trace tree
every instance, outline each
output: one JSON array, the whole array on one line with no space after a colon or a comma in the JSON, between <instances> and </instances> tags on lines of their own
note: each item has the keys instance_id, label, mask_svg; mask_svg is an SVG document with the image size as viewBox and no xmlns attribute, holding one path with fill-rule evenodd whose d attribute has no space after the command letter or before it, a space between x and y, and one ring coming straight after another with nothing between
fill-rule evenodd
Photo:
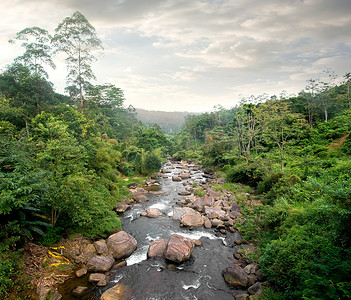
<instances>
[{"instance_id":1,"label":"tree","mask_svg":"<svg viewBox=\"0 0 351 300\"><path fill-rule=\"evenodd\" d=\"M351 72L349 72L344 75L345 81L345 83L347 87L347 99L349 106L350 109L351 107L350 91Z\"/></svg>"},{"instance_id":2,"label":"tree","mask_svg":"<svg viewBox=\"0 0 351 300\"><path fill-rule=\"evenodd\" d=\"M53 42L58 52L63 52L67 55L66 62L68 70L67 81L68 87L66 88L72 97L79 97L80 108L82 112L84 108L84 98L83 94L84 88L88 85L90 80L95 78L91 65L97 58L93 55L93 51L102 49L102 45L101 41L97 36L94 27L89 22L84 15L77 11L70 17L66 17L58 26L55 30L56 34L53 38Z\"/></svg>"},{"instance_id":3,"label":"tree","mask_svg":"<svg viewBox=\"0 0 351 300\"><path fill-rule=\"evenodd\" d=\"M299 130L303 129L305 125L305 121L299 114L291 112L288 105L284 99L279 99L281 100L268 101L260 106L261 111L262 115L262 121L261 125L262 129L266 142L272 141L278 147L280 155L281 165L281 172L284 173L285 155L286 148L290 139L292 139L293 134L296 134Z\"/></svg>"},{"instance_id":4,"label":"tree","mask_svg":"<svg viewBox=\"0 0 351 300\"><path fill-rule=\"evenodd\" d=\"M119 108L119 109L123 108L124 101L125 99L124 95L123 90L109 83L106 83L102 85L89 85L86 89L86 99L90 106L95 107L108 108L112 109L113 108Z\"/></svg>"},{"instance_id":5,"label":"tree","mask_svg":"<svg viewBox=\"0 0 351 300\"><path fill-rule=\"evenodd\" d=\"M313 128L313 120L315 103L315 99L318 87L318 79L311 79L307 81L309 83L308 84L305 89L310 93L308 94L306 98L308 106L308 116L309 124L311 131Z\"/></svg>"},{"instance_id":6,"label":"tree","mask_svg":"<svg viewBox=\"0 0 351 300\"><path fill-rule=\"evenodd\" d=\"M254 104L248 103L250 104L243 104L237 112L235 118L235 129L237 133L237 142L240 155L245 155L246 162L248 162L251 153L251 149L254 144L259 130L258 123L258 117L259 111Z\"/></svg>"},{"instance_id":7,"label":"tree","mask_svg":"<svg viewBox=\"0 0 351 300\"><path fill-rule=\"evenodd\" d=\"M54 69L57 68L56 67L52 59L52 48L50 44L52 38L48 32L48 31L39 27L29 27L31 28L26 28L16 34L13 40L9 40L10 43L15 43L16 40L23 41L21 46L25 48L25 53L21 56L17 57L15 60L16 63L20 63L24 65L35 75L42 77L48 78L48 75L43 66L44 65L48 65Z\"/></svg>"}]
</instances>

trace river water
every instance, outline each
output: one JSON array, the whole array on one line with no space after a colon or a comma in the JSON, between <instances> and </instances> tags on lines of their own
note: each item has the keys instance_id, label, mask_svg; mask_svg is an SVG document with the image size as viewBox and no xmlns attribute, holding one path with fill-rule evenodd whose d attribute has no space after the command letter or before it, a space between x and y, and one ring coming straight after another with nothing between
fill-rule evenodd
<instances>
[{"instance_id":1,"label":"river water","mask_svg":"<svg viewBox=\"0 0 351 300\"><path fill-rule=\"evenodd\" d=\"M219 233L212 229L206 229L202 227L196 227L191 231L187 228L181 228L178 221L172 220L173 207L177 207L176 201L181 199L177 192L184 190L183 182L173 182L171 178L176 172L183 171L178 164L166 167L172 171L164 174L168 178L159 178L160 189L164 194L147 194L149 201L134 205L131 209L126 211L121 218L123 229L137 240L137 249L127 260L127 266L110 271L110 281L106 287L97 289L89 299L97 299L106 290L117 284L122 284L131 288L134 299L218 299L234 299L234 295L237 291L232 287L226 284L220 272L229 265L236 246L233 241L239 238L238 234L229 232L225 235ZM189 261L179 264L174 264L161 259L147 259L147 250L152 241L159 239L168 239L174 233L180 234L187 237L200 240L203 245L195 248ZM140 213L150 207L158 208L165 214L157 218L140 217ZM198 182L203 181L202 171L191 171L191 178Z\"/></svg>"}]
</instances>

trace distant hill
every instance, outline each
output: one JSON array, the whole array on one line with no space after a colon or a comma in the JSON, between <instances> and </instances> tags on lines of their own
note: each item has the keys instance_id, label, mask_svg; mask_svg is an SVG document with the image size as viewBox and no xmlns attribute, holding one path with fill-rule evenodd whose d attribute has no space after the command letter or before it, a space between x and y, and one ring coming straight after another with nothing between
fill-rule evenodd
<instances>
[{"instance_id":1,"label":"distant hill","mask_svg":"<svg viewBox=\"0 0 351 300\"><path fill-rule=\"evenodd\" d=\"M136 108L137 115L137 119L146 124L149 123L153 124L155 123L159 125L164 131L164 132L169 133L174 132L180 130L185 121L185 116L189 115L193 115L197 113L181 112L171 112L147 110Z\"/></svg>"}]
</instances>

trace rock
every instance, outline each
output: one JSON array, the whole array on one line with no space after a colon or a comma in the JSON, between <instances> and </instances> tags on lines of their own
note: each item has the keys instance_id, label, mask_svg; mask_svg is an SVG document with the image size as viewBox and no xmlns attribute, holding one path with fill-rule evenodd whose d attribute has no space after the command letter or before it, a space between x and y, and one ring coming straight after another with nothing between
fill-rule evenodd
<instances>
[{"instance_id":1,"label":"rock","mask_svg":"<svg viewBox=\"0 0 351 300\"><path fill-rule=\"evenodd\" d=\"M157 208L148 208L146 211L146 217L153 218L155 218L159 216L163 215L163 212Z\"/></svg>"},{"instance_id":2,"label":"rock","mask_svg":"<svg viewBox=\"0 0 351 300\"><path fill-rule=\"evenodd\" d=\"M127 265L127 262L123 260L123 261L116 262L113 266L113 269L117 269L123 267Z\"/></svg>"},{"instance_id":3,"label":"rock","mask_svg":"<svg viewBox=\"0 0 351 300\"><path fill-rule=\"evenodd\" d=\"M96 250L93 244L89 244L85 246L83 250L83 253L86 254L96 254Z\"/></svg>"},{"instance_id":4,"label":"rock","mask_svg":"<svg viewBox=\"0 0 351 300\"><path fill-rule=\"evenodd\" d=\"M138 194L134 196L134 200L139 203L143 202L148 201L147 195L146 197L144 194Z\"/></svg>"},{"instance_id":5,"label":"rock","mask_svg":"<svg viewBox=\"0 0 351 300\"><path fill-rule=\"evenodd\" d=\"M202 226L204 223L204 221L201 214L199 212L195 211L193 212L188 212L183 215L180 221L184 226Z\"/></svg>"},{"instance_id":6,"label":"rock","mask_svg":"<svg viewBox=\"0 0 351 300\"><path fill-rule=\"evenodd\" d=\"M86 273L87 275L87 269L84 267L80 269L75 272L76 276L79 278L85 275Z\"/></svg>"},{"instance_id":7,"label":"rock","mask_svg":"<svg viewBox=\"0 0 351 300\"><path fill-rule=\"evenodd\" d=\"M132 289L128 286L121 283L120 283L105 291L102 295L100 299L101 300L131 300L133 295Z\"/></svg>"},{"instance_id":8,"label":"rock","mask_svg":"<svg viewBox=\"0 0 351 300\"><path fill-rule=\"evenodd\" d=\"M182 236L177 234L173 234L170 238L167 245L165 252L165 258L171 261L179 263L188 260L190 257L194 247L194 245L191 239Z\"/></svg>"},{"instance_id":9,"label":"rock","mask_svg":"<svg viewBox=\"0 0 351 300\"><path fill-rule=\"evenodd\" d=\"M238 300L249 300L249 295L247 294L237 294L236 296L235 294L235 299Z\"/></svg>"},{"instance_id":10,"label":"rock","mask_svg":"<svg viewBox=\"0 0 351 300\"><path fill-rule=\"evenodd\" d=\"M124 231L119 232L112 235L108 238L106 243L108 248L112 253L113 257L116 259L121 259L130 256L136 248L137 246L137 241L130 235Z\"/></svg>"},{"instance_id":11,"label":"rock","mask_svg":"<svg viewBox=\"0 0 351 300\"><path fill-rule=\"evenodd\" d=\"M220 193L212 190L213 189L208 189L207 191L208 195L214 198L215 199L219 199L220 195Z\"/></svg>"},{"instance_id":12,"label":"rock","mask_svg":"<svg viewBox=\"0 0 351 300\"><path fill-rule=\"evenodd\" d=\"M257 281L257 279L255 275L251 274L249 275L248 276L248 281L249 279L248 286L250 286L254 285Z\"/></svg>"},{"instance_id":13,"label":"rock","mask_svg":"<svg viewBox=\"0 0 351 300\"><path fill-rule=\"evenodd\" d=\"M199 240L193 240L194 245L197 246L202 246L202 242Z\"/></svg>"},{"instance_id":14,"label":"rock","mask_svg":"<svg viewBox=\"0 0 351 300\"><path fill-rule=\"evenodd\" d=\"M238 240L233 241L235 242L235 244L240 245L244 242L243 241L238 239Z\"/></svg>"},{"instance_id":15,"label":"rock","mask_svg":"<svg viewBox=\"0 0 351 300\"><path fill-rule=\"evenodd\" d=\"M98 282L104 280L106 280L106 275L105 275L101 273L91 273L89 276L89 282Z\"/></svg>"},{"instance_id":16,"label":"rock","mask_svg":"<svg viewBox=\"0 0 351 300\"><path fill-rule=\"evenodd\" d=\"M186 190L182 191L180 191L179 190L178 195L182 196L186 196L191 195L191 192Z\"/></svg>"},{"instance_id":17,"label":"rock","mask_svg":"<svg viewBox=\"0 0 351 300\"><path fill-rule=\"evenodd\" d=\"M172 181L182 181L182 178L178 176L172 176Z\"/></svg>"},{"instance_id":18,"label":"rock","mask_svg":"<svg viewBox=\"0 0 351 300\"><path fill-rule=\"evenodd\" d=\"M204 169L203 170L204 174L214 175L213 174L215 173L213 169L206 168Z\"/></svg>"},{"instance_id":19,"label":"rock","mask_svg":"<svg viewBox=\"0 0 351 300\"><path fill-rule=\"evenodd\" d=\"M72 293L75 296L83 296L88 290L88 288L87 287L79 286L73 290Z\"/></svg>"},{"instance_id":20,"label":"rock","mask_svg":"<svg viewBox=\"0 0 351 300\"><path fill-rule=\"evenodd\" d=\"M186 179L190 178L190 173L182 173L178 176L181 177L182 179Z\"/></svg>"},{"instance_id":21,"label":"rock","mask_svg":"<svg viewBox=\"0 0 351 300\"><path fill-rule=\"evenodd\" d=\"M208 218L212 219L216 218L223 217L226 215L226 212L219 207L207 207L206 205L205 210L205 214L206 214Z\"/></svg>"},{"instance_id":22,"label":"rock","mask_svg":"<svg viewBox=\"0 0 351 300\"><path fill-rule=\"evenodd\" d=\"M204 227L208 229L210 229L212 226L212 224L210 220L206 220L204 223Z\"/></svg>"},{"instance_id":23,"label":"rock","mask_svg":"<svg viewBox=\"0 0 351 300\"><path fill-rule=\"evenodd\" d=\"M97 283L98 288L99 287L103 287L107 285L107 280L105 279L100 281Z\"/></svg>"},{"instance_id":24,"label":"rock","mask_svg":"<svg viewBox=\"0 0 351 300\"><path fill-rule=\"evenodd\" d=\"M205 206L212 206L214 202L214 201L213 197L207 196L206 194L206 196L199 198L194 201L194 205L202 210L202 208Z\"/></svg>"},{"instance_id":25,"label":"rock","mask_svg":"<svg viewBox=\"0 0 351 300\"><path fill-rule=\"evenodd\" d=\"M110 256L94 256L90 258L86 266L87 270L90 272L107 272L112 266L114 262L114 259Z\"/></svg>"},{"instance_id":26,"label":"rock","mask_svg":"<svg viewBox=\"0 0 351 300\"><path fill-rule=\"evenodd\" d=\"M260 269L259 268L259 265L256 263L252 263L248 265L244 268L244 270L248 275L251 274L255 274L256 270Z\"/></svg>"},{"instance_id":27,"label":"rock","mask_svg":"<svg viewBox=\"0 0 351 300\"><path fill-rule=\"evenodd\" d=\"M150 258L160 258L164 257L164 253L166 249L168 241L168 240L163 239L159 239L154 241L153 241L149 247L147 254L147 257Z\"/></svg>"},{"instance_id":28,"label":"rock","mask_svg":"<svg viewBox=\"0 0 351 300\"><path fill-rule=\"evenodd\" d=\"M52 296L51 296L50 300L61 300L62 299L62 295L58 292L56 290Z\"/></svg>"},{"instance_id":29,"label":"rock","mask_svg":"<svg viewBox=\"0 0 351 300\"><path fill-rule=\"evenodd\" d=\"M227 283L232 285L238 288L246 288L249 282L248 277L244 270L236 264L232 264L222 271L222 275Z\"/></svg>"},{"instance_id":30,"label":"rock","mask_svg":"<svg viewBox=\"0 0 351 300\"><path fill-rule=\"evenodd\" d=\"M213 227L224 226L224 222L218 219L212 219L211 222Z\"/></svg>"},{"instance_id":31,"label":"rock","mask_svg":"<svg viewBox=\"0 0 351 300\"><path fill-rule=\"evenodd\" d=\"M116 212L120 213L124 213L126 210L130 208L130 205L129 205L125 203L117 203L116 207L115 211L116 209Z\"/></svg>"},{"instance_id":32,"label":"rock","mask_svg":"<svg viewBox=\"0 0 351 300\"><path fill-rule=\"evenodd\" d=\"M105 241L104 240L101 240L94 242L94 244L93 244L96 250L97 254L102 255L107 255L108 253L108 249Z\"/></svg>"},{"instance_id":33,"label":"rock","mask_svg":"<svg viewBox=\"0 0 351 300\"><path fill-rule=\"evenodd\" d=\"M39 300L46 300L48 295L51 290L51 289L52 288L48 287L42 285L39 285L37 288L37 295Z\"/></svg>"},{"instance_id":34,"label":"rock","mask_svg":"<svg viewBox=\"0 0 351 300\"><path fill-rule=\"evenodd\" d=\"M196 212L195 210L191 208L185 207L179 208L181 207L177 207L173 208L173 214L172 219L175 220L180 220L185 213L190 212Z\"/></svg>"}]
</instances>

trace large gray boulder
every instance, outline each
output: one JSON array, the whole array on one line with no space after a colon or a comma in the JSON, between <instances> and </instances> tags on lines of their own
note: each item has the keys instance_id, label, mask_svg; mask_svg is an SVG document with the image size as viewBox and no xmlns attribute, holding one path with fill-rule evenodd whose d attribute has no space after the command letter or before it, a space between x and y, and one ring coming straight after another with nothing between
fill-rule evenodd
<instances>
[{"instance_id":1,"label":"large gray boulder","mask_svg":"<svg viewBox=\"0 0 351 300\"><path fill-rule=\"evenodd\" d=\"M173 234L170 238L167 245L165 252L165 258L171 261L178 263L188 260L190 257L194 247L193 241L190 239L177 234Z\"/></svg>"},{"instance_id":2,"label":"large gray boulder","mask_svg":"<svg viewBox=\"0 0 351 300\"><path fill-rule=\"evenodd\" d=\"M115 259L118 259L125 258L131 255L136 248L137 246L137 242L134 237L123 231L118 232L112 235L108 238L106 243L109 250Z\"/></svg>"},{"instance_id":3,"label":"large gray boulder","mask_svg":"<svg viewBox=\"0 0 351 300\"><path fill-rule=\"evenodd\" d=\"M86 266L87 270L90 272L107 272L112 266L115 261L111 256L97 256L97 255L90 258Z\"/></svg>"},{"instance_id":4,"label":"large gray boulder","mask_svg":"<svg viewBox=\"0 0 351 300\"><path fill-rule=\"evenodd\" d=\"M164 253L166 249L168 241L168 240L163 239L159 239L154 241L150 244L147 254L147 257L150 258L160 258L164 257Z\"/></svg>"},{"instance_id":5,"label":"large gray boulder","mask_svg":"<svg viewBox=\"0 0 351 300\"><path fill-rule=\"evenodd\" d=\"M227 283L236 287L242 289L247 287L249 282L248 276L244 270L244 269L239 266L236 264L232 264L222 271L222 275Z\"/></svg>"}]
</instances>

